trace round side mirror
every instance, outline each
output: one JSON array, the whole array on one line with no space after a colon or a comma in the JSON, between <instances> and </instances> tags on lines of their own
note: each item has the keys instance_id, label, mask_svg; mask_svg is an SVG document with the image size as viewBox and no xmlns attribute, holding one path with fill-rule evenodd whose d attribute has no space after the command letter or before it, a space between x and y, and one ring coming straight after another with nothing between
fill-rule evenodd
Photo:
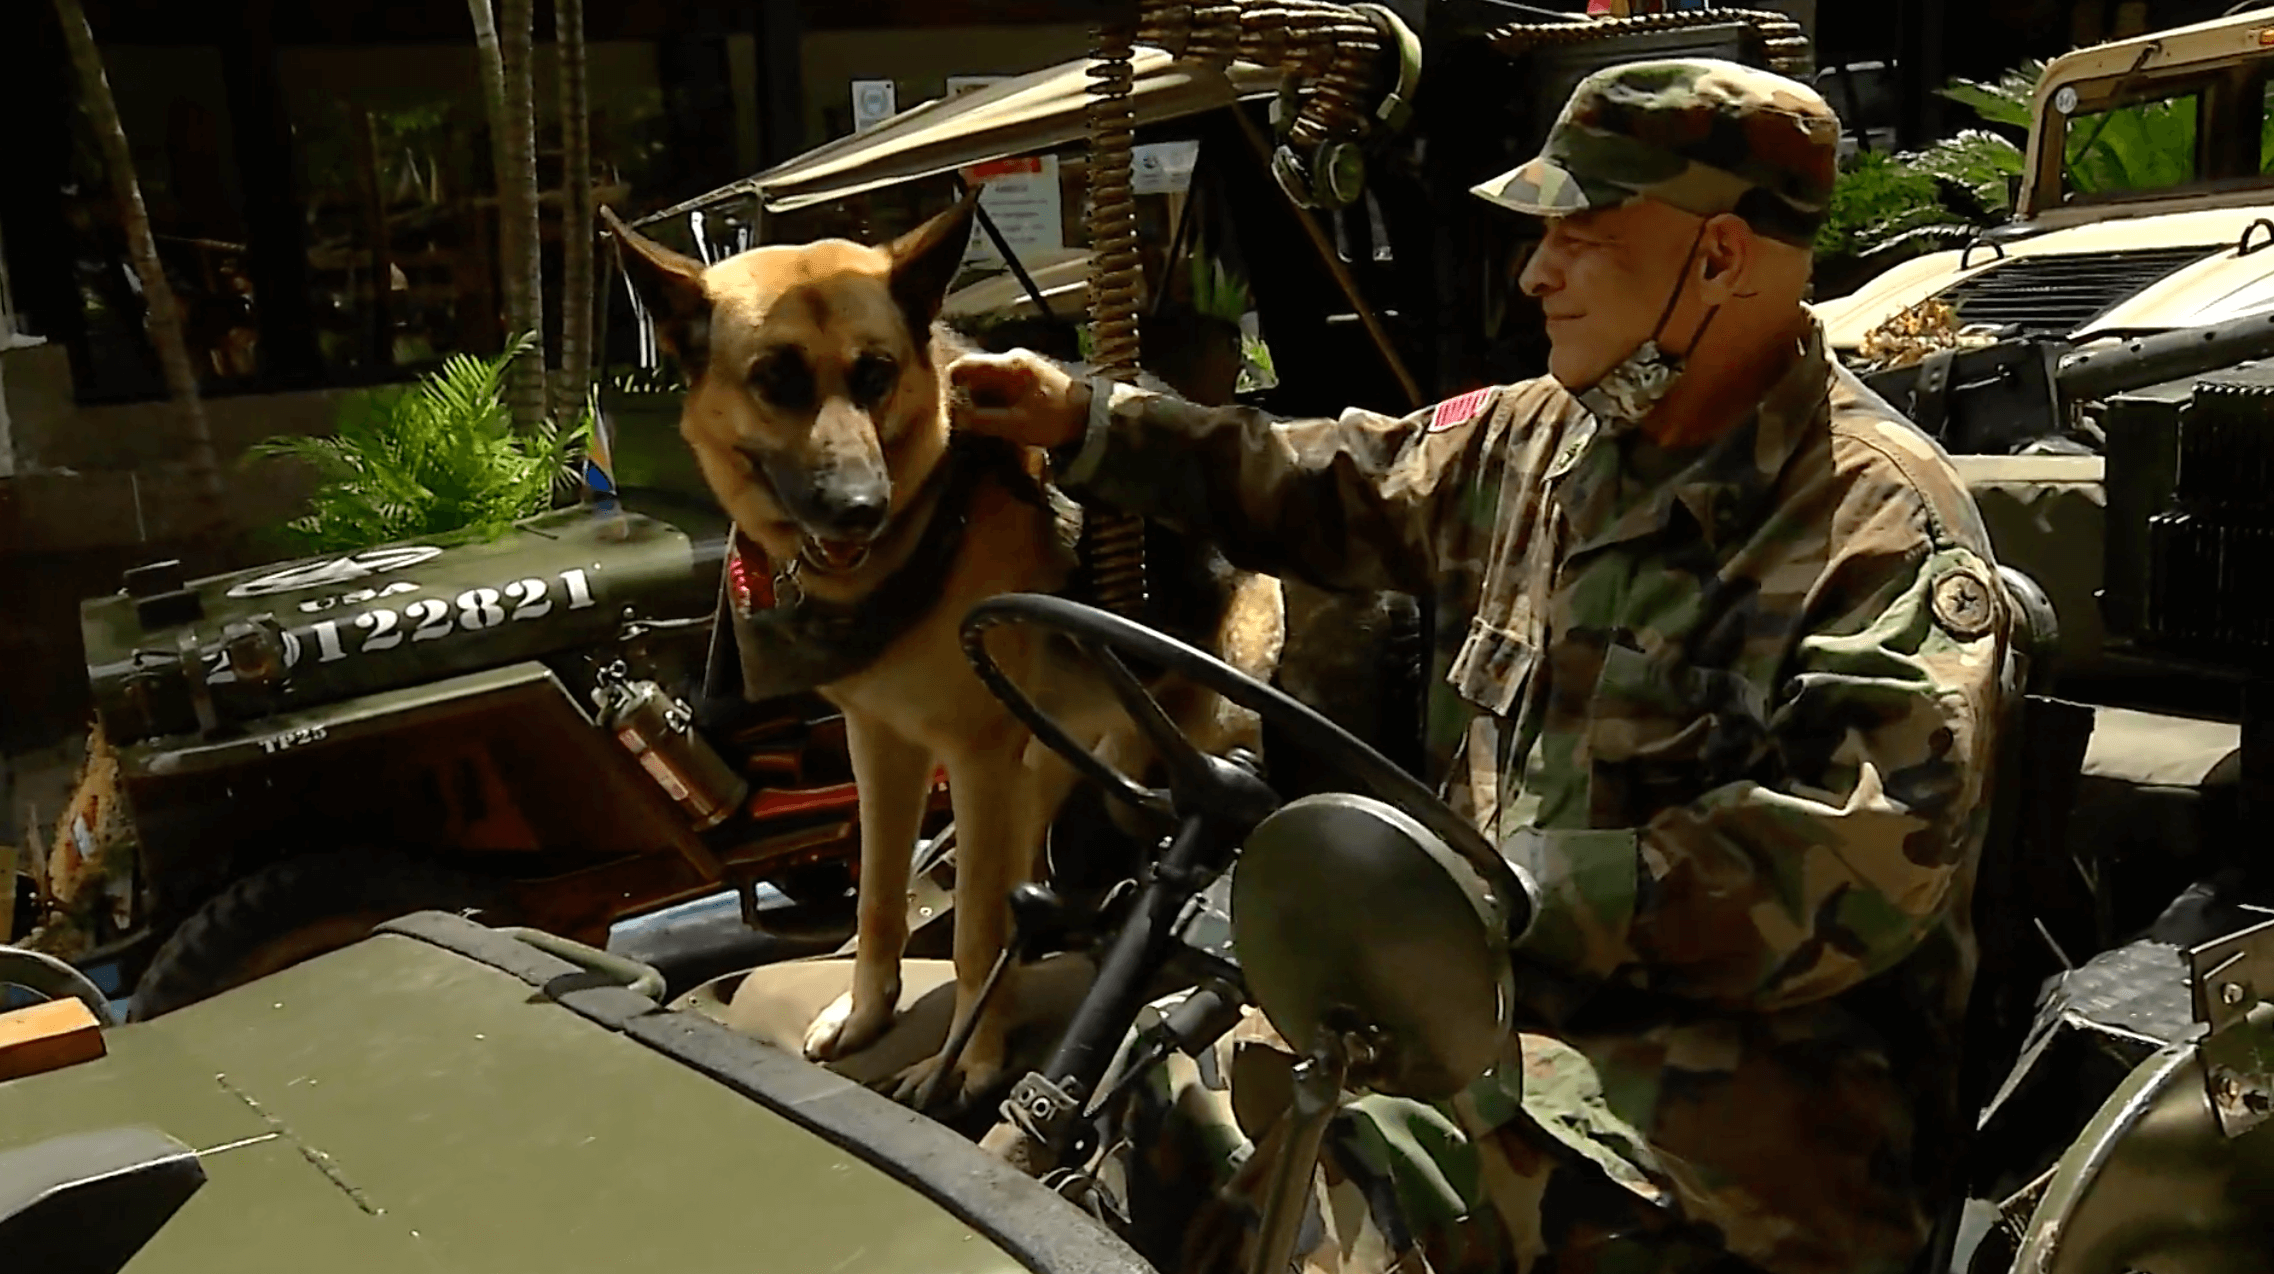
<instances>
[{"instance_id":1,"label":"round side mirror","mask_svg":"<svg viewBox=\"0 0 2274 1274\"><path fill-rule=\"evenodd\" d=\"M1479 873L1413 818L1382 801L1350 793L1325 793L1297 799L1269 816L1248 836L1233 876L1231 924L1234 950L1251 994L1279 1033L1299 1051L1309 1053L1327 1030L1363 1039L1365 1056L1353 1060L1352 1083L1374 1091L1428 1100L1455 1095L1496 1062L1511 1027L1512 979L1509 953Z\"/></svg>"}]
</instances>

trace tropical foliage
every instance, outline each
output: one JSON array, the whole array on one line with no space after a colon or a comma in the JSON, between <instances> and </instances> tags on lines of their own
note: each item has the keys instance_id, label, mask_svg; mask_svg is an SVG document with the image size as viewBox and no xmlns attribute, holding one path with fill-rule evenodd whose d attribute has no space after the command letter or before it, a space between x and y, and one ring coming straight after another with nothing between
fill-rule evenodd
<instances>
[{"instance_id":1,"label":"tropical foliage","mask_svg":"<svg viewBox=\"0 0 2274 1274\"><path fill-rule=\"evenodd\" d=\"M2141 103L2072 119L2068 127L2064 161L2068 185L2083 192L2152 189L2182 184L2193 178L2197 98L2190 95Z\"/></svg>"},{"instance_id":2,"label":"tropical foliage","mask_svg":"<svg viewBox=\"0 0 2274 1274\"><path fill-rule=\"evenodd\" d=\"M352 395L343 404L332 437L278 436L253 446L253 456L293 458L313 465L321 482L308 513L282 527L285 538L305 552L342 551L455 532L490 535L548 507L556 490L573 479L571 451L587 435L595 408L590 402L573 428L564 430L548 418L530 432L517 432L502 390L509 363L535 349L534 334L524 334L497 357L451 356L440 370L411 385L388 386Z\"/></svg>"},{"instance_id":3,"label":"tropical foliage","mask_svg":"<svg viewBox=\"0 0 2274 1274\"><path fill-rule=\"evenodd\" d=\"M1857 151L1845 165L1832 193L1826 220L1818 233L1814 247L1821 258L1840 259L1860 257L1914 231L1949 226L1952 213L1942 204L1940 190L1932 174L1888 151Z\"/></svg>"},{"instance_id":4,"label":"tropical foliage","mask_svg":"<svg viewBox=\"0 0 2274 1274\"><path fill-rule=\"evenodd\" d=\"M1896 249L1967 237L2011 212L2007 181L2022 174L2023 151L2001 128L2017 131L2025 139L2031 120L2030 102L2047 63L2033 59L1989 82L1953 79L1938 94L1972 108L1986 127L1968 129L1918 152L1859 151L1845 164L1816 246L1822 257L1898 256Z\"/></svg>"},{"instance_id":5,"label":"tropical foliage","mask_svg":"<svg viewBox=\"0 0 2274 1274\"><path fill-rule=\"evenodd\" d=\"M1247 284L1214 254L1208 251L1203 238L1196 235L1188 260L1191 308L1198 314L1236 324L1252 307L1252 298Z\"/></svg>"},{"instance_id":6,"label":"tropical foliage","mask_svg":"<svg viewBox=\"0 0 2274 1274\"><path fill-rule=\"evenodd\" d=\"M2032 59L1989 81L1954 79L1937 93L1972 109L1982 123L1912 154L1860 151L1845 164L1816 248L1827 258L1899 258L1904 250L1964 239L2011 214L2009 183L2022 176L2033 98L2048 63ZM2067 132L2064 160L2067 184L2081 194L2155 188L2183 183L2191 178L2195 99L2185 97L2150 101L2073 119Z\"/></svg>"}]
</instances>

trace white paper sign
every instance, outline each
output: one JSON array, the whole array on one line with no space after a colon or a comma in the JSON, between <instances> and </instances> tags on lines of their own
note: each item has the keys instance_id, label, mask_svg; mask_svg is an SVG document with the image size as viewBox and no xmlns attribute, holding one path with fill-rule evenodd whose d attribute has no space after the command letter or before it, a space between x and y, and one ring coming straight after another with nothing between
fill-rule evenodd
<instances>
[{"instance_id":1,"label":"white paper sign","mask_svg":"<svg viewBox=\"0 0 2274 1274\"><path fill-rule=\"evenodd\" d=\"M1140 195L1183 193L1190 188L1200 142L1191 140L1136 145L1132 150L1133 193Z\"/></svg>"},{"instance_id":2,"label":"white paper sign","mask_svg":"<svg viewBox=\"0 0 2274 1274\"><path fill-rule=\"evenodd\" d=\"M1024 261L1031 252L1063 249L1062 201L1057 157L1051 155L1000 160L964 169L965 179L985 183L979 203L1009 245ZM984 229L975 225L966 261L983 264L1002 264L1002 259Z\"/></svg>"},{"instance_id":3,"label":"white paper sign","mask_svg":"<svg viewBox=\"0 0 2274 1274\"><path fill-rule=\"evenodd\" d=\"M896 98L896 82L889 79L851 81L854 129L857 134L897 113Z\"/></svg>"}]
</instances>

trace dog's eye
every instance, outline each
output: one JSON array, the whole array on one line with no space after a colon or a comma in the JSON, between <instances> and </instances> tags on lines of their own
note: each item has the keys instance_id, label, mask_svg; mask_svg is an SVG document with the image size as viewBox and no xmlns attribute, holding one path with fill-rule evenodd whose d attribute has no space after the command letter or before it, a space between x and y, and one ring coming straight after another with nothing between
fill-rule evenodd
<instances>
[{"instance_id":1,"label":"dog's eye","mask_svg":"<svg viewBox=\"0 0 2274 1274\"><path fill-rule=\"evenodd\" d=\"M867 404L879 402L890 393L897 381L899 369L893 359L883 355L867 354L856 360L849 373L848 387L852 396L856 401Z\"/></svg>"},{"instance_id":2,"label":"dog's eye","mask_svg":"<svg viewBox=\"0 0 2274 1274\"><path fill-rule=\"evenodd\" d=\"M815 390L812 373L802 357L786 351L762 358L753 365L750 375L751 384L760 395L775 405L790 410L802 410L812 407Z\"/></svg>"}]
</instances>

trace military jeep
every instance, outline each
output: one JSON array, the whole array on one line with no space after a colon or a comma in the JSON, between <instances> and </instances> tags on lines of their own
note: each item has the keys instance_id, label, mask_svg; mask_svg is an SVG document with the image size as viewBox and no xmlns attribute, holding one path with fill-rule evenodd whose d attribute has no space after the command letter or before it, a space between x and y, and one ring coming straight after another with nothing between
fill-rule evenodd
<instances>
[{"instance_id":1,"label":"military jeep","mask_svg":"<svg viewBox=\"0 0 2274 1274\"><path fill-rule=\"evenodd\" d=\"M611 922L720 889L740 889L752 920L769 904L792 946L841 937L857 829L855 796L835 711L810 695L750 706L711 692L726 527L715 513L638 499L591 501L528 519L500 538L441 537L191 582L165 563L131 572L120 595L86 603L83 620L101 726L96 759L130 826L111 843L135 850L132 863L50 865L50 875L101 901L105 866L137 884L122 915L97 907L81 923L123 961L138 1016L157 1013L351 940L380 919L418 909L470 910L604 943ZM98 946L69 953L85 965L107 954Z\"/></svg>"}]
</instances>

